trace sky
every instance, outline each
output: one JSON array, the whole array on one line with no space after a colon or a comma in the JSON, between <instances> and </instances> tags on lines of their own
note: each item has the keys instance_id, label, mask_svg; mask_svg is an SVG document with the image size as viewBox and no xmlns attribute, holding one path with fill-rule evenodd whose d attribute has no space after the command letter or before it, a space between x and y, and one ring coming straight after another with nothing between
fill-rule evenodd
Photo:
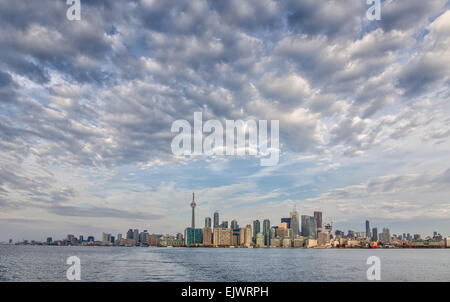
<instances>
[{"instance_id":1,"label":"sky","mask_svg":"<svg viewBox=\"0 0 450 302\"><path fill-rule=\"evenodd\" d=\"M190 224L192 189L196 191L196 226L203 226L204 218L219 212L221 221L236 219L241 227L255 220L269 219L274 226L296 206L301 215L311 215L322 210L325 222L333 222L333 229L365 231L365 219L378 228L389 227L392 233L450 234L450 2L443 0L384 0L381 9L381 20L369 21L366 16L366 0L312 0L194 0L81 1L81 21L68 21L66 1L0 1L0 240L44 240L48 235L58 240L69 234L99 237L103 232L124 234L130 227L162 234L182 232ZM280 158L277 165L264 167L256 156L175 156L171 149L173 121L183 119L192 123L195 112L202 112L204 120L279 120Z\"/></svg>"}]
</instances>

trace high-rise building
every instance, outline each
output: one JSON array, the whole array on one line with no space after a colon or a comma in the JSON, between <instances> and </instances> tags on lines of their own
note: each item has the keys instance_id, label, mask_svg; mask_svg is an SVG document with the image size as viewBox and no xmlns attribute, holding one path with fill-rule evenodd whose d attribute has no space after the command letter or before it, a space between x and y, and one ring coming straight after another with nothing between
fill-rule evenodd
<instances>
[{"instance_id":1,"label":"high-rise building","mask_svg":"<svg viewBox=\"0 0 450 302\"><path fill-rule=\"evenodd\" d=\"M232 230L232 246L238 246L239 244L239 233L240 229L235 229L237 230Z\"/></svg>"},{"instance_id":2,"label":"high-rise building","mask_svg":"<svg viewBox=\"0 0 450 302\"><path fill-rule=\"evenodd\" d=\"M270 230L270 241L276 237L276 233L277 227L271 227Z\"/></svg>"},{"instance_id":3,"label":"high-rise building","mask_svg":"<svg viewBox=\"0 0 450 302\"><path fill-rule=\"evenodd\" d=\"M213 236L213 245L217 247L220 246L231 246L232 244L232 238L233 236L232 229L226 228L222 228L218 227L214 229Z\"/></svg>"},{"instance_id":4,"label":"high-rise building","mask_svg":"<svg viewBox=\"0 0 450 302\"><path fill-rule=\"evenodd\" d=\"M270 220L268 219L264 219L263 223L263 227L264 241L265 245L268 246L270 245Z\"/></svg>"},{"instance_id":5,"label":"high-rise building","mask_svg":"<svg viewBox=\"0 0 450 302\"><path fill-rule=\"evenodd\" d=\"M203 245L206 246L211 246L212 244L212 231L211 227L204 227L203 230Z\"/></svg>"},{"instance_id":6,"label":"high-rise building","mask_svg":"<svg viewBox=\"0 0 450 302\"><path fill-rule=\"evenodd\" d=\"M288 227L287 229L288 224L286 222L282 222L278 224L278 228L276 230L276 236L279 237L283 238L287 236L288 234Z\"/></svg>"},{"instance_id":7,"label":"high-rise building","mask_svg":"<svg viewBox=\"0 0 450 302\"><path fill-rule=\"evenodd\" d=\"M240 246L244 246L245 242L245 228L240 228L239 233L239 244Z\"/></svg>"},{"instance_id":8,"label":"high-rise building","mask_svg":"<svg viewBox=\"0 0 450 302\"><path fill-rule=\"evenodd\" d=\"M214 228L220 227L219 226L219 213L216 211L214 214Z\"/></svg>"},{"instance_id":9,"label":"high-rise building","mask_svg":"<svg viewBox=\"0 0 450 302\"><path fill-rule=\"evenodd\" d=\"M126 239L133 239L133 236L134 234L132 229L129 229L127 232Z\"/></svg>"},{"instance_id":10,"label":"high-rise building","mask_svg":"<svg viewBox=\"0 0 450 302\"><path fill-rule=\"evenodd\" d=\"M285 222L281 222L278 224L278 228L281 228L288 229L288 224Z\"/></svg>"},{"instance_id":11,"label":"high-rise building","mask_svg":"<svg viewBox=\"0 0 450 302\"><path fill-rule=\"evenodd\" d=\"M245 239L244 246L246 247L250 247L252 243L252 228L250 224L248 224L245 229Z\"/></svg>"},{"instance_id":12,"label":"high-rise building","mask_svg":"<svg viewBox=\"0 0 450 302\"><path fill-rule=\"evenodd\" d=\"M134 229L133 232L133 236L134 242L135 244L139 242L139 231L138 229Z\"/></svg>"},{"instance_id":13,"label":"high-rise building","mask_svg":"<svg viewBox=\"0 0 450 302\"><path fill-rule=\"evenodd\" d=\"M147 245L149 240L149 234L147 230L144 230L144 231L140 233L139 238L139 242L140 240L141 245Z\"/></svg>"},{"instance_id":14,"label":"high-rise building","mask_svg":"<svg viewBox=\"0 0 450 302\"><path fill-rule=\"evenodd\" d=\"M322 230L322 212L318 211L315 211L314 214L314 218L316 222L316 228L317 232L321 232Z\"/></svg>"},{"instance_id":15,"label":"high-rise building","mask_svg":"<svg viewBox=\"0 0 450 302\"><path fill-rule=\"evenodd\" d=\"M317 222L314 216L310 216L310 226L309 230L310 232L309 237L311 237L313 239L317 239ZM320 214L321 216L321 213Z\"/></svg>"},{"instance_id":16,"label":"high-rise building","mask_svg":"<svg viewBox=\"0 0 450 302\"><path fill-rule=\"evenodd\" d=\"M257 233L256 238L256 246L259 247L264 247L265 245L264 239L264 235L261 233Z\"/></svg>"},{"instance_id":17,"label":"high-rise building","mask_svg":"<svg viewBox=\"0 0 450 302\"><path fill-rule=\"evenodd\" d=\"M324 230L323 228L322 232L327 232L325 233L331 234L332 232L332 227L331 223L326 223L324 226Z\"/></svg>"},{"instance_id":18,"label":"high-rise building","mask_svg":"<svg viewBox=\"0 0 450 302\"><path fill-rule=\"evenodd\" d=\"M299 215L296 209L296 207L294 207L294 209L290 214L290 228L292 229L293 235L294 238L300 235L299 224Z\"/></svg>"},{"instance_id":19,"label":"high-rise building","mask_svg":"<svg viewBox=\"0 0 450 302\"><path fill-rule=\"evenodd\" d=\"M239 228L235 228L237 229L232 229L232 245L235 246L239 246L240 242L239 239L240 241L239 237L240 239L240 233L241 229Z\"/></svg>"},{"instance_id":20,"label":"high-rise building","mask_svg":"<svg viewBox=\"0 0 450 302\"><path fill-rule=\"evenodd\" d=\"M111 243L111 234L107 233L102 233L102 242L105 243Z\"/></svg>"},{"instance_id":21,"label":"high-rise building","mask_svg":"<svg viewBox=\"0 0 450 302\"><path fill-rule=\"evenodd\" d=\"M301 215L301 230L302 236L307 237L309 236L309 227L310 223L309 220L310 216L306 215Z\"/></svg>"},{"instance_id":22,"label":"high-rise building","mask_svg":"<svg viewBox=\"0 0 450 302\"><path fill-rule=\"evenodd\" d=\"M372 241L378 241L378 231L376 227L372 228Z\"/></svg>"},{"instance_id":23,"label":"high-rise building","mask_svg":"<svg viewBox=\"0 0 450 302\"><path fill-rule=\"evenodd\" d=\"M221 225L219 226L223 228L228 228L228 221L222 221Z\"/></svg>"},{"instance_id":24,"label":"high-rise building","mask_svg":"<svg viewBox=\"0 0 450 302\"><path fill-rule=\"evenodd\" d=\"M330 234L327 232L320 232L319 231L317 241L318 239L318 245L320 246L324 246L329 243L330 239Z\"/></svg>"},{"instance_id":25,"label":"high-rise building","mask_svg":"<svg viewBox=\"0 0 450 302\"><path fill-rule=\"evenodd\" d=\"M382 240L384 244L389 244L390 242L390 232L388 228L383 228L382 235Z\"/></svg>"},{"instance_id":26,"label":"high-rise building","mask_svg":"<svg viewBox=\"0 0 450 302\"><path fill-rule=\"evenodd\" d=\"M356 237L357 237L355 231L351 230L348 230L347 236L348 238L352 238L352 239Z\"/></svg>"},{"instance_id":27,"label":"high-rise building","mask_svg":"<svg viewBox=\"0 0 450 302\"><path fill-rule=\"evenodd\" d=\"M232 230L237 229L239 228L239 226L236 220L232 220L231 223L231 229L234 229Z\"/></svg>"},{"instance_id":28,"label":"high-rise building","mask_svg":"<svg viewBox=\"0 0 450 302\"><path fill-rule=\"evenodd\" d=\"M367 219L365 223L366 231L366 237L369 238L371 237L370 232L370 224L368 220Z\"/></svg>"},{"instance_id":29,"label":"high-rise building","mask_svg":"<svg viewBox=\"0 0 450 302\"><path fill-rule=\"evenodd\" d=\"M202 244L203 240L203 234L202 229L196 229L188 227L188 228L185 229L185 244L187 247L198 244Z\"/></svg>"},{"instance_id":30,"label":"high-rise building","mask_svg":"<svg viewBox=\"0 0 450 302\"><path fill-rule=\"evenodd\" d=\"M195 194L196 193L192 192L192 201L190 205L192 209L192 215L191 228L195 229L195 209L196 205L195 200Z\"/></svg>"},{"instance_id":31,"label":"high-rise building","mask_svg":"<svg viewBox=\"0 0 450 302\"><path fill-rule=\"evenodd\" d=\"M309 237L313 239L317 239L317 223L315 217L306 215L302 215L301 217L302 231L302 236L307 237Z\"/></svg>"},{"instance_id":32,"label":"high-rise building","mask_svg":"<svg viewBox=\"0 0 450 302\"><path fill-rule=\"evenodd\" d=\"M260 221L258 220L254 220L253 223L253 236L252 240L255 244L256 242L256 236L259 232L260 234Z\"/></svg>"},{"instance_id":33,"label":"high-rise building","mask_svg":"<svg viewBox=\"0 0 450 302\"><path fill-rule=\"evenodd\" d=\"M281 222L284 223L288 224L287 225L287 228L291 228L291 219L290 217L288 218L281 218Z\"/></svg>"},{"instance_id":34,"label":"high-rise building","mask_svg":"<svg viewBox=\"0 0 450 302\"><path fill-rule=\"evenodd\" d=\"M211 228L211 218L210 217L206 217L205 220L205 227L207 227Z\"/></svg>"}]
</instances>

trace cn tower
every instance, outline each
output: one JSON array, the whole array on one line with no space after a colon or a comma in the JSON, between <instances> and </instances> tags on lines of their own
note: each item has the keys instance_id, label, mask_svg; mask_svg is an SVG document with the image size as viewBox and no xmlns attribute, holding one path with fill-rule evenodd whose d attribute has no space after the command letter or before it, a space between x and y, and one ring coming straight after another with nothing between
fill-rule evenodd
<instances>
[{"instance_id":1,"label":"cn tower","mask_svg":"<svg viewBox=\"0 0 450 302\"><path fill-rule=\"evenodd\" d=\"M192 201L190 205L191 205L192 209L192 224L191 226L194 230L195 228L195 209L196 205L195 200L195 194L196 193L192 192Z\"/></svg>"}]
</instances>

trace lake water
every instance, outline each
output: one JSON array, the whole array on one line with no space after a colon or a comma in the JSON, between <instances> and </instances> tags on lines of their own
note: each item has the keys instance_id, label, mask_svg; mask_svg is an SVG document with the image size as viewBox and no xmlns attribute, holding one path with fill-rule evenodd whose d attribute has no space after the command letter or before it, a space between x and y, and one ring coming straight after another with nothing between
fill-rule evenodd
<instances>
[{"instance_id":1,"label":"lake water","mask_svg":"<svg viewBox=\"0 0 450 302\"><path fill-rule=\"evenodd\" d=\"M81 281L261 281L367 281L366 272L369 267L366 263L368 256L378 256L381 261L381 281L450 281L450 249L266 249L237 249L178 248L73 247L39 246L0 246L0 281L66 281L67 257L76 256L81 259Z\"/></svg>"}]
</instances>

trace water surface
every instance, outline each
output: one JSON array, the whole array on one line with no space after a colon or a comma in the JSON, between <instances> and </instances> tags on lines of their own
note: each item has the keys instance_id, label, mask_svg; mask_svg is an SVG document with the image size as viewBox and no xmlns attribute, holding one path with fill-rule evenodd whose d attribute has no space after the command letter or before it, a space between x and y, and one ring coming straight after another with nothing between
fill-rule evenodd
<instances>
[{"instance_id":1,"label":"water surface","mask_svg":"<svg viewBox=\"0 0 450 302\"><path fill-rule=\"evenodd\" d=\"M178 248L104 247L84 247L80 246L68 247L46 246L0 246L0 281L66 281L67 257L78 256L81 261L81 281L260 281L367 281L366 272L369 266L365 263L369 256L378 256L381 261L381 281L450 281L450 249L266 249L238 249Z\"/></svg>"}]
</instances>

